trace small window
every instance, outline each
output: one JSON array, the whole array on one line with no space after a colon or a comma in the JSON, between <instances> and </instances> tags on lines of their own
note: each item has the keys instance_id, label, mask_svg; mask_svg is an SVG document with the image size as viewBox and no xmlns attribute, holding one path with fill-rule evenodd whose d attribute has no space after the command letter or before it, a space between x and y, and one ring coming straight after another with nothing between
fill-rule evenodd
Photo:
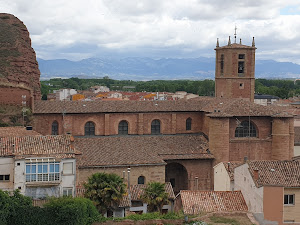
<instances>
[{"instance_id":1,"label":"small window","mask_svg":"<svg viewBox=\"0 0 300 225\"><path fill-rule=\"evenodd\" d=\"M244 83L240 83L239 85L239 89L244 89Z\"/></svg>"},{"instance_id":2,"label":"small window","mask_svg":"<svg viewBox=\"0 0 300 225\"><path fill-rule=\"evenodd\" d=\"M0 175L0 181L9 181L10 179L10 175Z\"/></svg>"},{"instance_id":3,"label":"small window","mask_svg":"<svg viewBox=\"0 0 300 225\"><path fill-rule=\"evenodd\" d=\"M235 131L235 137L256 137L257 135L256 129L253 123L251 121L249 125L249 121L244 121L240 123L237 127ZM250 124L250 128L249 126Z\"/></svg>"},{"instance_id":4,"label":"small window","mask_svg":"<svg viewBox=\"0 0 300 225\"><path fill-rule=\"evenodd\" d=\"M63 163L63 173L64 175L73 174L73 162L67 162Z\"/></svg>"},{"instance_id":5,"label":"small window","mask_svg":"<svg viewBox=\"0 0 300 225\"><path fill-rule=\"evenodd\" d=\"M72 196L73 194L73 188L63 188L63 196Z\"/></svg>"},{"instance_id":6,"label":"small window","mask_svg":"<svg viewBox=\"0 0 300 225\"><path fill-rule=\"evenodd\" d=\"M158 120L153 120L151 124L151 134L160 134L160 121Z\"/></svg>"},{"instance_id":7,"label":"small window","mask_svg":"<svg viewBox=\"0 0 300 225\"><path fill-rule=\"evenodd\" d=\"M138 184L145 184L145 177L143 176L139 176L138 179Z\"/></svg>"},{"instance_id":8,"label":"small window","mask_svg":"<svg viewBox=\"0 0 300 225\"><path fill-rule=\"evenodd\" d=\"M189 117L186 121L186 130L191 130L192 123L192 119L190 118Z\"/></svg>"},{"instance_id":9,"label":"small window","mask_svg":"<svg viewBox=\"0 0 300 225\"><path fill-rule=\"evenodd\" d=\"M294 205L295 203L294 199L295 195L293 194L289 195L284 195L284 205Z\"/></svg>"},{"instance_id":10,"label":"small window","mask_svg":"<svg viewBox=\"0 0 300 225\"><path fill-rule=\"evenodd\" d=\"M128 122L124 120L120 122L118 128L118 134L121 135L127 135L128 133Z\"/></svg>"},{"instance_id":11,"label":"small window","mask_svg":"<svg viewBox=\"0 0 300 225\"><path fill-rule=\"evenodd\" d=\"M245 59L245 54L239 54L239 59Z\"/></svg>"},{"instance_id":12,"label":"small window","mask_svg":"<svg viewBox=\"0 0 300 225\"><path fill-rule=\"evenodd\" d=\"M238 62L238 73L244 73L244 62Z\"/></svg>"},{"instance_id":13,"label":"small window","mask_svg":"<svg viewBox=\"0 0 300 225\"><path fill-rule=\"evenodd\" d=\"M58 122L56 121L55 120L52 124L52 133L50 134L54 135L58 135Z\"/></svg>"},{"instance_id":14,"label":"small window","mask_svg":"<svg viewBox=\"0 0 300 225\"><path fill-rule=\"evenodd\" d=\"M95 125L94 123L89 121L89 123L88 121L85 125L85 136L94 136L95 134Z\"/></svg>"},{"instance_id":15,"label":"small window","mask_svg":"<svg viewBox=\"0 0 300 225\"><path fill-rule=\"evenodd\" d=\"M221 75L223 73L224 69L224 54L221 54L221 58L220 65Z\"/></svg>"}]
</instances>

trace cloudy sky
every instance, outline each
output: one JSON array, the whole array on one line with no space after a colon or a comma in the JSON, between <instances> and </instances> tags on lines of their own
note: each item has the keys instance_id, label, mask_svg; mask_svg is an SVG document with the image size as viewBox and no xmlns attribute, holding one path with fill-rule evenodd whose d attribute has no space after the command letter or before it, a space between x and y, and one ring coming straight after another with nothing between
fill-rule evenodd
<instances>
[{"instance_id":1,"label":"cloudy sky","mask_svg":"<svg viewBox=\"0 0 300 225\"><path fill-rule=\"evenodd\" d=\"M25 23L30 33L33 47L37 53L37 57L45 59L54 59L63 58L73 60L78 60L91 57L125 57L132 56L158 58L166 58L201 57L199 56L214 57L214 50L216 39L220 38L220 45L226 45L229 35L233 37L235 24L237 28L237 37L242 39L243 44L251 45L251 40L254 35L257 49L257 59L273 59L279 61L288 61L300 64L300 0L162 0L0 0L0 11L13 14Z\"/></svg>"}]
</instances>

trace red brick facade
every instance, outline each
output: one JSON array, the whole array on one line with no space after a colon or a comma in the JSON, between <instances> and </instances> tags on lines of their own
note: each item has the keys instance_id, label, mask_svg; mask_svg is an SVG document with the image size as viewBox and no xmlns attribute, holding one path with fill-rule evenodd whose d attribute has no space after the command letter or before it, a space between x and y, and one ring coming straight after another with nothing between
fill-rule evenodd
<instances>
[{"instance_id":1,"label":"red brick facade","mask_svg":"<svg viewBox=\"0 0 300 225\"><path fill-rule=\"evenodd\" d=\"M215 82L215 93L216 97L235 98L241 98L251 100L253 103L254 99L255 77L255 46L249 46L233 43L235 44L229 44L226 46L221 47L217 46L215 50L216 50L216 59Z\"/></svg>"},{"instance_id":2,"label":"red brick facade","mask_svg":"<svg viewBox=\"0 0 300 225\"><path fill-rule=\"evenodd\" d=\"M292 155L293 137L293 118L287 117L288 118L256 117L250 118L255 127L257 133L257 137L235 137L235 131L237 127L237 121L248 121L250 117L209 117L207 113L203 112L153 112L149 113L93 113L71 114L35 114L35 130L45 135L51 134L51 127L53 122L57 121L59 125L59 134L69 132L75 136L84 136L84 127L87 122L91 121L95 123L95 136L103 136L118 135L118 126L120 121L125 120L128 122L128 131L129 135L147 135L151 134L151 124L152 120L157 119L161 122L161 135L175 135L195 133L203 133L209 138L209 149L215 158L214 160L168 160L166 169L171 164L177 163L177 169L170 173L166 170L166 181L170 181L171 178L175 178L180 183L181 176L185 176L186 184L182 184L179 188L193 190L210 190L213 188L212 167L218 163L224 161L242 161L246 158L252 160L264 160L291 159ZM186 119L192 118L192 125L191 130L186 130ZM180 172L176 172L180 164L186 171L186 176ZM81 181L84 181L81 174ZM151 179L146 177L147 180Z\"/></svg>"}]
</instances>

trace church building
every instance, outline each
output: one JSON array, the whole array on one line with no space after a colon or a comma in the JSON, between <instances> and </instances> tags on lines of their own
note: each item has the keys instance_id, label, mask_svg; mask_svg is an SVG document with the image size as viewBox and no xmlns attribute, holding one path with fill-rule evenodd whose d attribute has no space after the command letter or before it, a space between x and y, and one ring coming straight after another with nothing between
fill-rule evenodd
<instances>
[{"instance_id":1,"label":"church building","mask_svg":"<svg viewBox=\"0 0 300 225\"><path fill-rule=\"evenodd\" d=\"M44 135L72 134L75 138L75 148L82 153L77 156L77 185L81 185L92 174L96 172L113 172L121 176L131 184L143 184L150 181L171 182L176 194L181 190L213 190L213 166L220 162L252 160L287 160L293 158L294 140L294 120L293 116L277 108L258 105L253 103L254 91L255 44L254 39L251 46L228 42L226 46L220 47L217 42L216 50L216 97L201 97L188 100L166 101L87 101L64 102L36 101L34 107L34 130Z\"/></svg>"}]
</instances>

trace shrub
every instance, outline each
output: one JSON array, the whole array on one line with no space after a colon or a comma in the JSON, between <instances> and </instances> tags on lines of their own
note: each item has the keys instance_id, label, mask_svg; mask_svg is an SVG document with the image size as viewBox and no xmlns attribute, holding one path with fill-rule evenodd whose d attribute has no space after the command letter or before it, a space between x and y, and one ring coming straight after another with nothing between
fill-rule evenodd
<instances>
[{"instance_id":1,"label":"shrub","mask_svg":"<svg viewBox=\"0 0 300 225\"><path fill-rule=\"evenodd\" d=\"M99 218L99 214L96 208L93 204L89 199L81 198L61 197L63 198L51 198L49 202L46 204L44 206L47 211L52 219L51 223L59 225L89 225L98 220Z\"/></svg>"}]
</instances>

